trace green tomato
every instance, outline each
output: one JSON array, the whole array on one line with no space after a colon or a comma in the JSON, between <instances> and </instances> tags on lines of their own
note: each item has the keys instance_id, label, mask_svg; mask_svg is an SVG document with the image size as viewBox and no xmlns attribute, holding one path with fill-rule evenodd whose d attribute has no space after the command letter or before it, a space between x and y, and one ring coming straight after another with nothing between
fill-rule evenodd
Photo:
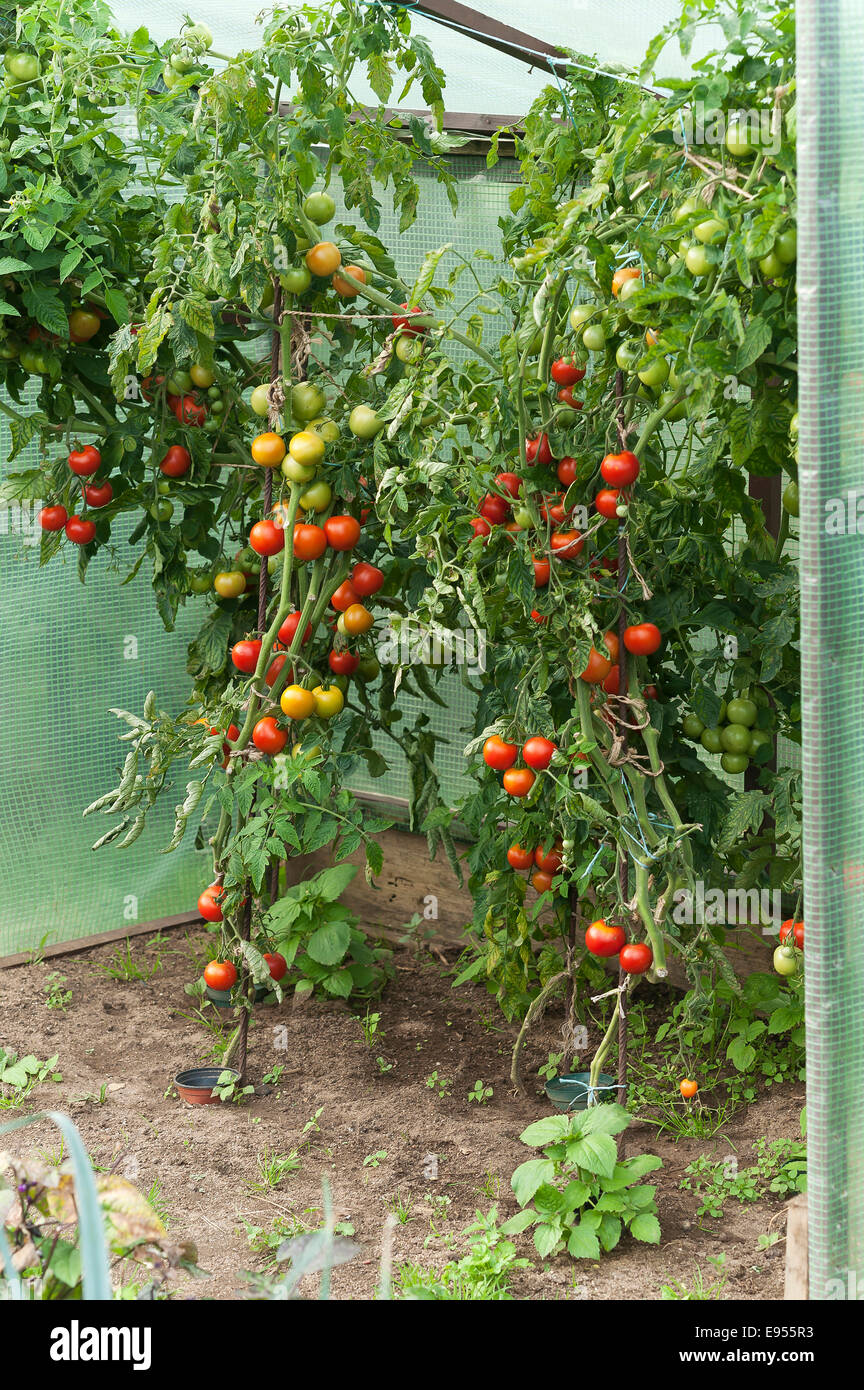
<instances>
[{"instance_id":1,"label":"green tomato","mask_svg":"<svg viewBox=\"0 0 864 1390\"><path fill-rule=\"evenodd\" d=\"M222 387L214 383L207 388L207 398L212 401L223 400L223 394Z\"/></svg>"},{"instance_id":2,"label":"green tomato","mask_svg":"<svg viewBox=\"0 0 864 1390\"><path fill-rule=\"evenodd\" d=\"M533 524L530 512L526 507L517 507L513 513L513 519L517 525L523 530L530 529Z\"/></svg>"},{"instance_id":3,"label":"green tomato","mask_svg":"<svg viewBox=\"0 0 864 1390\"><path fill-rule=\"evenodd\" d=\"M173 53L170 58L170 67L178 74L183 75L189 72L193 66L193 60L189 57L181 53Z\"/></svg>"},{"instance_id":4,"label":"green tomato","mask_svg":"<svg viewBox=\"0 0 864 1390\"><path fill-rule=\"evenodd\" d=\"M782 502L785 509L791 516L798 517L800 513L800 501L798 484L794 481L790 481L784 490L782 496Z\"/></svg>"},{"instance_id":5,"label":"green tomato","mask_svg":"<svg viewBox=\"0 0 864 1390\"><path fill-rule=\"evenodd\" d=\"M208 592L212 589L212 577L210 573L202 570L188 572L188 579L189 588L192 593L201 594Z\"/></svg>"},{"instance_id":6,"label":"green tomato","mask_svg":"<svg viewBox=\"0 0 864 1390\"><path fill-rule=\"evenodd\" d=\"M709 753L718 754L723 752L723 747L721 739L721 731L719 727L715 727L704 729L700 737L701 744Z\"/></svg>"},{"instance_id":7,"label":"green tomato","mask_svg":"<svg viewBox=\"0 0 864 1390\"><path fill-rule=\"evenodd\" d=\"M0 360L10 361L18 358L22 349L22 345L19 339L14 335L11 334L0 342Z\"/></svg>"},{"instance_id":8,"label":"green tomato","mask_svg":"<svg viewBox=\"0 0 864 1390\"><path fill-rule=\"evenodd\" d=\"M685 418L687 414L686 400L681 400L666 412L665 419L669 422L676 422ZM670 389L661 394L659 400L659 405L663 407L667 406L674 398L677 392Z\"/></svg>"},{"instance_id":9,"label":"green tomato","mask_svg":"<svg viewBox=\"0 0 864 1390\"><path fill-rule=\"evenodd\" d=\"M721 767L727 774L738 775L745 772L749 765L749 757L745 754L740 754L727 752L722 754L720 761Z\"/></svg>"},{"instance_id":10,"label":"green tomato","mask_svg":"<svg viewBox=\"0 0 864 1390\"><path fill-rule=\"evenodd\" d=\"M157 483L157 493L162 496L169 496L172 490L172 482L166 478L162 478Z\"/></svg>"},{"instance_id":11,"label":"green tomato","mask_svg":"<svg viewBox=\"0 0 864 1390\"><path fill-rule=\"evenodd\" d=\"M669 365L665 359L659 358L637 373L640 380L645 385L652 388L656 388L664 384L669 374Z\"/></svg>"},{"instance_id":12,"label":"green tomato","mask_svg":"<svg viewBox=\"0 0 864 1390\"><path fill-rule=\"evenodd\" d=\"M261 384L254 388L250 398L250 405L255 414L263 418L267 416L269 412L269 384Z\"/></svg>"},{"instance_id":13,"label":"green tomato","mask_svg":"<svg viewBox=\"0 0 864 1390\"><path fill-rule=\"evenodd\" d=\"M730 723L744 726L748 729L754 725L758 714L758 708L754 701L744 698L733 698L728 704L726 716Z\"/></svg>"},{"instance_id":14,"label":"green tomato","mask_svg":"<svg viewBox=\"0 0 864 1390\"><path fill-rule=\"evenodd\" d=\"M789 423L789 432L791 437L797 439L799 431L799 420L797 410L791 417Z\"/></svg>"},{"instance_id":15,"label":"green tomato","mask_svg":"<svg viewBox=\"0 0 864 1390\"><path fill-rule=\"evenodd\" d=\"M149 509L150 513L153 518L161 523L170 521L174 513L174 504L169 500L164 500L152 505Z\"/></svg>"},{"instance_id":16,"label":"green tomato","mask_svg":"<svg viewBox=\"0 0 864 1390\"><path fill-rule=\"evenodd\" d=\"M786 230L779 235L775 243L774 252L780 261L785 265L793 264L797 258L797 232L794 227Z\"/></svg>"},{"instance_id":17,"label":"green tomato","mask_svg":"<svg viewBox=\"0 0 864 1390\"><path fill-rule=\"evenodd\" d=\"M220 397L212 400L209 407L211 416L219 416L223 414L225 410L225 402Z\"/></svg>"},{"instance_id":18,"label":"green tomato","mask_svg":"<svg viewBox=\"0 0 864 1390\"><path fill-rule=\"evenodd\" d=\"M727 150L734 157L742 157L755 152L754 146L750 143L749 134L746 123L733 120L728 124L725 140Z\"/></svg>"},{"instance_id":19,"label":"green tomato","mask_svg":"<svg viewBox=\"0 0 864 1390\"><path fill-rule=\"evenodd\" d=\"M326 404L326 397L324 391L318 386L310 382L302 382L293 386L291 390L291 407L293 415L298 421L307 422L320 415Z\"/></svg>"},{"instance_id":20,"label":"green tomato","mask_svg":"<svg viewBox=\"0 0 864 1390\"><path fill-rule=\"evenodd\" d=\"M751 759L762 745L773 745L774 740L771 734L765 730L757 729L752 729L750 735L750 742L747 752Z\"/></svg>"},{"instance_id":21,"label":"green tomato","mask_svg":"<svg viewBox=\"0 0 864 1390\"><path fill-rule=\"evenodd\" d=\"M773 956L773 965L776 972L781 975L788 978L798 974L798 962L795 950L787 945L780 945L775 950Z\"/></svg>"},{"instance_id":22,"label":"green tomato","mask_svg":"<svg viewBox=\"0 0 864 1390\"><path fill-rule=\"evenodd\" d=\"M185 29L183 36L186 40L194 43L204 49L208 49L212 47L213 41L213 35L209 28L203 23L194 23Z\"/></svg>"},{"instance_id":23,"label":"green tomato","mask_svg":"<svg viewBox=\"0 0 864 1390\"><path fill-rule=\"evenodd\" d=\"M317 417L309 422L308 427L327 443L334 443L340 438L340 431L338 426L333 420L321 417Z\"/></svg>"},{"instance_id":24,"label":"green tomato","mask_svg":"<svg viewBox=\"0 0 864 1390\"><path fill-rule=\"evenodd\" d=\"M697 224L694 228L694 235L701 244L722 244L727 238L729 229L728 224L725 220L711 217Z\"/></svg>"},{"instance_id":25,"label":"green tomato","mask_svg":"<svg viewBox=\"0 0 864 1390\"><path fill-rule=\"evenodd\" d=\"M703 721L696 715L691 713L684 716L682 723L682 728L684 736L691 741L695 741L699 740L705 728Z\"/></svg>"},{"instance_id":26,"label":"green tomato","mask_svg":"<svg viewBox=\"0 0 864 1390\"><path fill-rule=\"evenodd\" d=\"M630 373L634 371L643 354L642 344L636 339L628 339L621 342L616 350L615 358L616 364L620 370Z\"/></svg>"},{"instance_id":27,"label":"green tomato","mask_svg":"<svg viewBox=\"0 0 864 1390\"><path fill-rule=\"evenodd\" d=\"M180 75L169 65L162 68L162 79L165 86L168 90L173 90L177 85L180 80Z\"/></svg>"},{"instance_id":28,"label":"green tomato","mask_svg":"<svg viewBox=\"0 0 864 1390\"><path fill-rule=\"evenodd\" d=\"M299 295L305 292L311 283L311 274L306 266L298 266L281 273L279 277L282 287L288 294Z\"/></svg>"},{"instance_id":29,"label":"green tomato","mask_svg":"<svg viewBox=\"0 0 864 1390\"><path fill-rule=\"evenodd\" d=\"M329 506L332 498L332 490L329 484L322 479L313 484L302 493L298 503L304 511L324 512Z\"/></svg>"},{"instance_id":30,"label":"green tomato","mask_svg":"<svg viewBox=\"0 0 864 1390\"><path fill-rule=\"evenodd\" d=\"M284 477L290 481L300 483L310 482L315 478L317 471L317 465L299 463L288 453L281 464L281 470Z\"/></svg>"},{"instance_id":31,"label":"green tomato","mask_svg":"<svg viewBox=\"0 0 864 1390\"><path fill-rule=\"evenodd\" d=\"M331 221L335 213L336 205L332 196L323 191L310 194L303 203L303 210L307 218L317 225L323 225Z\"/></svg>"},{"instance_id":32,"label":"green tomato","mask_svg":"<svg viewBox=\"0 0 864 1390\"><path fill-rule=\"evenodd\" d=\"M22 367L27 373L44 375L48 373L48 359L42 351L28 345L21 349L19 360Z\"/></svg>"},{"instance_id":33,"label":"green tomato","mask_svg":"<svg viewBox=\"0 0 864 1390\"><path fill-rule=\"evenodd\" d=\"M721 729L721 742L723 749L726 753L737 755L748 754L751 740L751 734L750 729L742 724L734 723L729 723Z\"/></svg>"},{"instance_id":34,"label":"green tomato","mask_svg":"<svg viewBox=\"0 0 864 1390\"><path fill-rule=\"evenodd\" d=\"M422 338L403 334L396 339L394 351L397 359L406 364L414 364L422 358L424 349Z\"/></svg>"},{"instance_id":35,"label":"green tomato","mask_svg":"<svg viewBox=\"0 0 864 1390\"><path fill-rule=\"evenodd\" d=\"M375 437L383 427L384 423L378 416L376 411L365 405L361 404L354 407L350 413L348 423L350 431L357 437L361 439L370 439Z\"/></svg>"},{"instance_id":36,"label":"green tomato","mask_svg":"<svg viewBox=\"0 0 864 1390\"><path fill-rule=\"evenodd\" d=\"M165 384L166 391L170 394L179 395L186 393L192 390L194 385L191 374L186 370L181 370L175 369L167 378Z\"/></svg>"},{"instance_id":37,"label":"green tomato","mask_svg":"<svg viewBox=\"0 0 864 1390\"><path fill-rule=\"evenodd\" d=\"M380 673L380 663L374 656L366 655L361 658L358 666L355 672L355 678L363 683L367 683L375 680Z\"/></svg>"},{"instance_id":38,"label":"green tomato","mask_svg":"<svg viewBox=\"0 0 864 1390\"><path fill-rule=\"evenodd\" d=\"M40 74L40 66L38 58L34 55L27 53L13 50L9 50L4 55L4 68L17 84L26 85L36 80Z\"/></svg>"},{"instance_id":39,"label":"green tomato","mask_svg":"<svg viewBox=\"0 0 864 1390\"><path fill-rule=\"evenodd\" d=\"M572 307L569 318L570 324L573 330L577 332L585 326L590 321L596 319L600 311L597 305L581 304L577 304Z\"/></svg>"},{"instance_id":40,"label":"green tomato","mask_svg":"<svg viewBox=\"0 0 864 1390\"><path fill-rule=\"evenodd\" d=\"M695 277L705 276L710 272L712 264L701 244L687 248L684 259L687 270Z\"/></svg>"},{"instance_id":41,"label":"green tomato","mask_svg":"<svg viewBox=\"0 0 864 1390\"><path fill-rule=\"evenodd\" d=\"M586 349L591 352L600 352L604 351L606 344L606 336L602 325L598 323L596 324L589 324L584 330L582 334L582 342Z\"/></svg>"},{"instance_id":42,"label":"green tomato","mask_svg":"<svg viewBox=\"0 0 864 1390\"><path fill-rule=\"evenodd\" d=\"M619 304L624 304L632 297L640 292L644 287L643 282L641 277L633 277L627 280L620 286L618 296L617 296Z\"/></svg>"},{"instance_id":43,"label":"green tomato","mask_svg":"<svg viewBox=\"0 0 864 1390\"><path fill-rule=\"evenodd\" d=\"M778 255L773 251L759 260L758 264L761 272L766 278L772 279L776 279L782 276L784 272L784 266Z\"/></svg>"},{"instance_id":44,"label":"green tomato","mask_svg":"<svg viewBox=\"0 0 864 1390\"><path fill-rule=\"evenodd\" d=\"M700 205L699 201L696 197L691 195L685 199L673 213L673 219L676 224L680 224L688 219L699 209Z\"/></svg>"}]
</instances>

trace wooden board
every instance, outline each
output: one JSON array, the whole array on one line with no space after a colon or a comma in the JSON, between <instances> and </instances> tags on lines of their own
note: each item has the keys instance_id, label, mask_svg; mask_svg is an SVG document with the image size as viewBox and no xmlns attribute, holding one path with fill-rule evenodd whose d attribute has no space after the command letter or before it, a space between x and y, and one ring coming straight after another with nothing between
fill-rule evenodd
<instances>
[{"instance_id":1,"label":"wooden board","mask_svg":"<svg viewBox=\"0 0 864 1390\"><path fill-rule=\"evenodd\" d=\"M784 1300L809 1300L808 1219L807 1195L802 1193L795 1196L787 1205L787 1225Z\"/></svg>"}]
</instances>

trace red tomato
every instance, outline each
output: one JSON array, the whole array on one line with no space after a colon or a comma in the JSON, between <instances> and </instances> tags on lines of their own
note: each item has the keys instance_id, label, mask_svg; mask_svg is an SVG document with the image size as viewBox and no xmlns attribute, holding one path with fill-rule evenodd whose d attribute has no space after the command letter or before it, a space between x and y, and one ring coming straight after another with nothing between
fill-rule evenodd
<instances>
[{"instance_id":1,"label":"red tomato","mask_svg":"<svg viewBox=\"0 0 864 1390\"><path fill-rule=\"evenodd\" d=\"M562 843L558 842L550 850L544 851L542 846L538 846L534 855L536 867L543 872L552 875L557 873L563 861Z\"/></svg>"},{"instance_id":2,"label":"red tomato","mask_svg":"<svg viewBox=\"0 0 864 1390\"><path fill-rule=\"evenodd\" d=\"M583 407L583 402L575 398L571 387L567 387L557 391L557 397L558 401L566 405L571 409L580 411Z\"/></svg>"},{"instance_id":3,"label":"red tomato","mask_svg":"<svg viewBox=\"0 0 864 1390\"><path fill-rule=\"evenodd\" d=\"M207 922L219 922L223 920L223 916L219 900L222 894L211 887L203 891L199 897L197 905L199 913Z\"/></svg>"},{"instance_id":4,"label":"red tomato","mask_svg":"<svg viewBox=\"0 0 864 1390\"><path fill-rule=\"evenodd\" d=\"M177 478L185 475L191 464L191 455L187 449L178 445L172 445L167 451L160 463L160 470L165 476Z\"/></svg>"},{"instance_id":5,"label":"red tomato","mask_svg":"<svg viewBox=\"0 0 864 1390\"><path fill-rule=\"evenodd\" d=\"M528 463L532 465L536 464L549 465L553 460L547 433L542 433L536 436L526 439L525 444L526 458Z\"/></svg>"},{"instance_id":6,"label":"red tomato","mask_svg":"<svg viewBox=\"0 0 864 1390\"><path fill-rule=\"evenodd\" d=\"M353 675L359 665L360 658L346 650L341 651L331 650L328 656L328 663L332 671L336 674L341 674L349 676Z\"/></svg>"},{"instance_id":7,"label":"red tomato","mask_svg":"<svg viewBox=\"0 0 864 1390\"><path fill-rule=\"evenodd\" d=\"M328 518L323 525L327 543L332 549L342 552L349 551L355 547L360 537L361 527L357 519L349 515L339 515Z\"/></svg>"},{"instance_id":8,"label":"red tomato","mask_svg":"<svg viewBox=\"0 0 864 1390\"><path fill-rule=\"evenodd\" d=\"M536 779L536 774L530 768L511 768L504 772L503 781L504 789L512 796L518 798L526 796L530 791Z\"/></svg>"},{"instance_id":9,"label":"red tomato","mask_svg":"<svg viewBox=\"0 0 864 1390\"><path fill-rule=\"evenodd\" d=\"M522 749L522 756L525 763L536 770L545 770L549 765L553 755L557 750L557 746L543 736L533 736L527 740Z\"/></svg>"},{"instance_id":10,"label":"red tomato","mask_svg":"<svg viewBox=\"0 0 864 1390\"><path fill-rule=\"evenodd\" d=\"M612 487L621 488L628 487L634 483L640 472L640 465L636 455L629 451L624 451L618 454L609 454L605 456L601 464L601 473L605 481Z\"/></svg>"},{"instance_id":11,"label":"red tomato","mask_svg":"<svg viewBox=\"0 0 864 1390\"><path fill-rule=\"evenodd\" d=\"M537 893L539 894L550 890L554 876L550 873L538 870L531 875L531 882Z\"/></svg>"},{"instance_id":12,"label":"red tomato","mask_svg":"<svg viewBox=\"0 0 864 1390\"><path fill-rule=\"evenodd\" d=\"M574 358L572 356L558 358L552 364L550 371L553 381L561 387L570 387L582 380L586 374L586 368L577 365Z\"/></svg>"},{"instance_id":13,"label":"red tomato","mask_svg":"<svg viewBox=\"0 0 864 1390\"><path fill-rule=\"evenodd\" d=\"M573 559L582 551L584 544L581 533L575 530L568 531L557 531L552 534L550 541L551 549L559 559Z\"/></svg>"},{"instance_id":14,"label":"red tomato","mask_svg":"<svg viewBox=\"0 0 864 1390\"><path fill-rule=\"evenodd\" d=\"M410 326L411 317L421 315L424 311L418 306L411 306L410 311L407 301L401 304L402 308L408 312L404 315L392 315L392 320L394 331L401 332L402 336L417 336L425 333L427 329L423 326Z\"/></svg>"},{"instance_id":15,"label":"red tomato","mask_svg":"<svg viewBox=\"0 0 864 1390\"><path fill-rule=\"evenodd\" d=\"M569 487L576 481L578 472L578 466L577 462L574 458L567 456L560 460L557 467L557 476L559 481L565 487Z\"/></svg>"},{"instance_id":16,"label":"red tomato","mask_svg":"<svg viewBox=\"0 0 864 1390\"><path fill-rule=\"evenodd\" d=\"M501 492L506 492L513 498L517 498L521 492L522 484L521 478L516 474L512 472L502 472L495 476L495 483Z\"/></svg>"},{"instance_id":17,"label":"red tomato","mask_svg":"<svg viewBox=\"0 0 864 1390\"><path fill-rule=\"evenodd\" d=\"M85 499L88 505L96 509L103 507L113 499L113 487L109 480L99 484L86 484L83 489Z\"/></svg>"},{"instance_id":18,"label":"red tomato","mask_svg":"<svg viewBox=\"0 0 864 1390\"><path fill-rule=\"evenodd\" d=\"M650 684L643 687L643 696L646 700L651 699L657 700L659 694L657 686L653 684Z\"/></svg>"},{"instance_id":19,"label":"red tomato","mask_svg":"<svg viewBox=\"0 0 864 1390\"><path fill-rule=\"evenodd\" d=\"M608 519L617 519L617 507L621 496L617 489L602 489L595 495L595 507L598 513Z\"/></svg>"},{"instance_id":20,"label":"red tomato","mask_svg":"<svg viewBox=\"0 0 864 1390\"><path fill-rule=\"evenodd\" d=\"M605 635L603 640L609 656L602 655L592 644L589 654L588 663L584 671L580 674L580 678L590 684L598 684L606 679L619 654L619 645L616 633L609 632Z\"/></svg>"},{"instance_id":21,"label":"red tomato","mask_svg":"<svg viewBox=\"0 0 864 1390\"><path fill-rule=\"evenodd\" d=\"M492 525L503 524L509 519L511 511L510 504L496 494L487 494L482 501L478 509L481 515Z\"/></svg>"},{"instance_id":22,"label":"red tomato","mask_svg":"<svg viewBox=\"0 0 864 1390\"><path fill-rule=\"evenodd\" d=\"M253 730L252 738L253 742L258 749L268 754L277 754L281 752L287 741L287 733L279 727L274 716L265 716L256 723Z\"/></svg>"},{"instance_id":23,"label":"red tomato","mask_svg":"<svg viewBox=\"0 0 864 1390\"><path fill-rule=\"evenodd\" d=\"M497 734L486 739L483 748L483 757L487 765L497 770L511 769L518 755L518 748L516 744L506 742Z\"/></svg>"},{"instance_id":24,"label":"red tomato","mask_svg":"<svg viewBox=\"0 0 864 1390\"><path fill-rule=\"evenodd\" d=\"M287 646L291 645L302 615L298 610L287 616L278 630L278 641ZM312 625L307 622L306 630L303 636L301 645L305 645L311 640L313 633Z\"/></svg>"},{"instance_id":25,"label":"red tomato","mask_svg":"<svg viewBox=\"0 0 864 1390\"><path fill-rule=\"evenodd\" d=\"M68 463L72 472L79 476L91 476L97 471L101 463L101 455L98 449L90 444L81 449L71 451L68 456Z\"/></svg>"},{"instance_id":26,"label":"red tomato","mask_svg":"<svg viewBox=\"0 0 864 1390\"><path fill-rule=\"evenodd\" d=\"M507 853L508 862L515 870L524 870L532 866L534 862L534 854L531 850L523 848L517 842L508 848Z\"/></svg>"},{"instance_id":27,"label":"red tomato","mask_svg":"<svg viewBox=\"0 0 864 1390\"><path fill-rule=\"evenodd\" d=\"M533 621L539 624L542 624L548 621L547 616L543 615L536 609L532 609L530 615Z\"/></svg>"},{"instance_id":28,"label":"red tomato","mask_svg":"<svg viewBox=\"0 0 864 1390\"><path fill-rule=\"evenodd\" d=\"M620 677L620 666L616 664L611 667L608 674L603 681L603 690L607 693L616 695L619 693Z\"/></svg>"},{"instance_id":29,"label":"red tomato","mask_svg":"<svg viewBox=\"0 0 864 1390\"><path fill-rule=\"evenodd\" d=\"M285 974L288 967L284 956L278 953L265 953L263 958L267 962L271 977L275 980L280 980Z\"/></svg>"},{"instance_id":30,"label":"red tomato","mask_svg":"<svg viewBox=\"0 0 864 1390\"><path fill-rule=\"evenodd\" d=\"M212 989L218 991L230 990L237 980L237 972L233 963L228 961L222 962L213 960L205 967L204 978L207 985Z\"/></svg>"},{"instance_id":31,"label":"red tomato","mask_svg":"<svg viewBox=\"0 0 864 1390\"><path fill-rule=\"evenodd\" d=\"M185 395L178 399L172 410L178 422L194 427L198 427L204 424L207 416L206 408L197 402L193 395Z\"/></svg>"},{"instance_id":32,"label":"red tomato","mask_svg":"<svg viewBox=\"0 0 864 1390\"><path fill-rule=\"evenodd\" d=\"M545 587L549 582L551 570L550 560L545 559L537 560L537 558L532 560L534 571L535 588Z\"/></svg>"},{"instance_id":33,"label":"red tomato","mask_svg":"<svg viewBox=\"0 0 864 1390\"><path fill-rule=\"evenodd\" d=\"M652 623L645 623L627 627L622 635L625 647L632 653L640 655L650 655L657 651L662 641L662 636L658 627Z\"/></svg>"},{"instance_id":34,"label":"red tomato","mask_svg":"<svg viewBox=\"0 0 864 1390\"><path fill-rule=\"evenodd\" d=\"M585 933L585 942L586 948L591 954L604 958L609 958L617 954L625 944L626 939L623 927L607 924L604 919L599 919L590 924Z\"/></svg>"},{"instance_id":35,"label":"red tomato","mask_svg":"<svg viewBox=\"0 0 864 1390\"><path fill-rule=\"evenodd\" d=\"M268 667L265 673L265 681L268 687L272 687L276 682L279 677L287 659L287 654L281 652L273 660Z\"/></svg>"},{"instance_id":36,"label":"red tomato","mask_svg":"<svg viewBox=\"0 0 864 1390\"><path fill-rule=\"evenodd\" d=\"M39 515L40 524L43 530L51 532L56 532L63 529L68 518L67 509L61 504L56 504L42 509Z\"/></svg>"},{"instance_id":37,"label":"red tomato","mask_svg":"<svg viewBox=\"0 0 864 1390\"><path fill-rule=\"evenodd\" d=\"M781 926L779 936L781 942L786 942L790 935L792 935L794 943L799 949L803 949L804 945L804 921L795 922L791 919L787 919Z\"/></svg>"},{"instance_id":38,"label":"red tomato","mask_svg":"<svg viewBox=\"0 0 864 1390\"><path fill-rule=\"evenodd\" d=\"M349 580L345 580L335 591L330 600L330 605L338 612L344 612L350 607L359 602L360 596Z\"/></svg>"},{"instance_id":39,"label":"red tomato","mask_svg":"<svg viewBox=\"0 0 864 1390\"><path fill-rule=\"evenodd\" d=\"M622 946L619 955L619 962L622 970L629 974L641 974L646 972L651 966L653 962L653 952L648 943L632 943Z\"/></svg>"},{"instance_id":40,"label":"red tomato","mask_svg":"<svg viewBox=\"0 0 864 1390\"><path fill-rule=\"evenodd\" d=\"M84 545L92 541L95 535L95 525L92 521L73 515L66 522L64 528L67 537L73 544Z\"/></svg>"},{"instance_id":41,"label":"red tomato","mask_svg":"<svg viewBox=\"0 0 864 1390\"><path fill-rule=\"evenodd\" d=\"M244 639L233 645L231 653L232 661L238 670L245 674L252 674L256 669L262 646L261 639Z\"/></svg>"},{"instance_id":42,"label":"red tomato","mask_svg":"<svg viewBox=\"0 0 864 1390\"><path fill-rule=\"evenodd\" d=\"M469 523L474 531L475 538L479 536L484 539L489 536L491 532L491 528L488 521L484 517L472 518Z\"/></svg>"},{"instance_id":43,"label":"red tomato","mask_svg":"<svg viewBox=\"0 0 864 1390\"><path fill-rule=\"evenodd\" d=\"M249 543L252 549L261 556L274 556L283 550L285 541L284 530L272 520L266 519L255 523L250 530Z\"/></svg>"},{"instance_id":44,"label":"red tomato","mask_svg":"<svg viewBox=\"0 0 864 1390\"><path fill-rule=\"evenodd\" d=\"M327 548L327 537L325 531L321 528L311 524L297 523L294 528L293 537L293 552L295 557L302 561L313 561L319 558Z\"/></svg>"},{"instance_id":45,"label":"red tomato","mask_svg":"<svg viewBox=\"0 0 864 1390\"><path fill-rule=\"evenodd\" d=\"M380 590L383 585L385 576L380 569L366 562L357 562L352 571L350 582L355 594L361 598L373 595Z\"/></svg>"}]
</instances>

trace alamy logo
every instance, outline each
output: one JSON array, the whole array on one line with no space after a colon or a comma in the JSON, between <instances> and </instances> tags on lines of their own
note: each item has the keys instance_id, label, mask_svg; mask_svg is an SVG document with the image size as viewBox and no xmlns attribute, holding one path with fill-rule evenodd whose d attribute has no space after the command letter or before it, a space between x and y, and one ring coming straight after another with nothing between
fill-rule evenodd
<instances>
[{"instance_id":1,"label":"alamy logo","mask_svg":"<svg viewBox=\"0 0 864 1390\"><path fill-rule=\"evenodd\" d=\"M825 534L830 535L845 535L864 534L864 492L849 490L844 496L827 499L824 504L825 516Z\"/></svg>"},{"instance_id":2,"label":"alamy logo","mask_svg":"<svg viewBox=\"0 0 864 1390\"><path fill-rule=\"evenodd\" d=\"M713 925L761 925L763 934L776 934L783 919L780 889L733 889L707 888L698 880L693 891L686 889L676 890L673 895L672 921L680 925L706 924Z\"/></svg>"},{"instance_id":3,"label":"alamy logo","mask_svg":"<svg viewBox=\"0 0 864 1390\"><path fill-rule=\"evenodd\" d=\"M68 1327L53 1328L51 1335L50 1357L53 1361L64 1362L84 1361L115 1362L132 1362L134 1370L148 1370L151 1365L151 1353L152 1331L149 1327L103 1327L81 1326L78 1320L73 1319Z\"/></svg>"},{"instance_id":4,"label":"alamy logo","mask_svg":"<svg viewBox=\"0 0 864 1390\"><path fill-rule=\"evenodd\" d=\"M706 107L702 101L697 101L692 106L679 111L679 124L673 127L675 142L683 146L721 146L731 133L741 146L763 153L777 154L780 149L780 128L772 110L755 108L726 111Z\"/></svg>"},{"instance_id":5,"label":"alamy logo","mask_svg":"<svg viewBox=\"0 0 864 1390\"><path fill-rule=\"evenodd\" d=\"M439 628L431 629L411 624L408 620L397 627L389 626L383 630L376 646L376 655L381 665L397 665L401 666L424 665L439 667L448 665L465 666L475 671L486 672L486 641L484 632L472 629L454 630Z\"/></svg>"}]
</instances>

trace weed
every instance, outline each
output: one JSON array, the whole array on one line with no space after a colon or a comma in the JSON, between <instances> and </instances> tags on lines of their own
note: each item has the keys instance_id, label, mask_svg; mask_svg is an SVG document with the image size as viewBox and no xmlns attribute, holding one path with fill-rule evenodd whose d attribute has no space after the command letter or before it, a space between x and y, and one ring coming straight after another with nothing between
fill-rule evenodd
<instances>
[{"instance_id":1,"label":"weed","mask_svg":"<svg viewBox=\"0 0 864 1390\"><path fill-rule=\"evenodd\" d=\"M53 970L44 982L43 987L46 993L46 1007L65 1012L72 998L72 992L63 988L69 978Z\"/></svg>"},{"instance_id":2,"label":"weed","mask_svg":"<svg viewBox=\"0 0 864 1390\"><path fill-rule=\"evenodd\" d=\"M676 1280L661 1286L661 1301L706 1301L719 1299L728 1281L728 1276L725 1271L725 1253L717 1256L709 1256L709 1261L715 1268L717 1275L715 1279L708 1281L700 1266L696 1266L692 1286L688 1288L684 1283Z\"/></svg>"},{"instance_id":3,"label":"weed","mask_svg":"<svg viewBox=\"0 0 864 1390\"><path fill-rule=\"evenodd\" d=\"M264 1151L258 1155L257 1164L259 1176L257 1180L249 1180L247 1186L256 1191L267 1191L277 1187L286 1175L301 1168L301 1162L297 1150L293 1150L287 1155L278 1154L265 1147Z\"/></svg>"},{"instance_id":4,"label":"weed","mask_svg":"<svg viewBox=\"0 0 864 1390\"><path fill-rule=\"evenodd\" d=\"M0 1048L0 1110L16 1108L22 1105L36 1087L47 1082L60 1083L63 1075L56 1069L58 1054L43 1062L29 1054L20 1058L16 1052Z\"/></svg>"},{"instance_id":5,"label":"weed","mask_svg":"<svg viewBox=\"0 0 864 1390\"><path fill-rule=\"evenodd\" d=\"M451 1079L440 1077L437 1070L425 1078L425 1083L428 1088L435 1090L440 1099L448 1095L453 1083Z\"/></svg>"},{"instance_id":6,"label":"weed","mask_svg":"<svg viewBox=\"0 0 864 1390\"><path fill-rule=\"evenodd\" d=\"M467 1098L469 1103L473 1101L481 1105L485 1105L494 1094L493 1087L485 1085L482 1080L477 1079L472 1088L468 1093Z\"/></svg>"},{"instance_id":7,"label":"weed","mask_svg":"<svg viewBox=\"0 0 864 1390\"><path fill-rule=\"evenodd\" d=\"M387 1209L396 1219L399 1224L406 1225L412 1219L411 1212L413 1205L413 1196L409 1193L404 1199L398 1191L395 1196L384 1201Z\"/></svg>"},{"instance_id":8,"label":"weed","mask_svg":"<svg viewBox=\"0 0 864 1390\"><path fill-rule=\"evenodd\" d=\"M381 1162L388 1157L387 1151L382 1149L375 1152L364 1157L363 1164L363 1168L378 1168Z\"/></svg>"}]
</instances>

